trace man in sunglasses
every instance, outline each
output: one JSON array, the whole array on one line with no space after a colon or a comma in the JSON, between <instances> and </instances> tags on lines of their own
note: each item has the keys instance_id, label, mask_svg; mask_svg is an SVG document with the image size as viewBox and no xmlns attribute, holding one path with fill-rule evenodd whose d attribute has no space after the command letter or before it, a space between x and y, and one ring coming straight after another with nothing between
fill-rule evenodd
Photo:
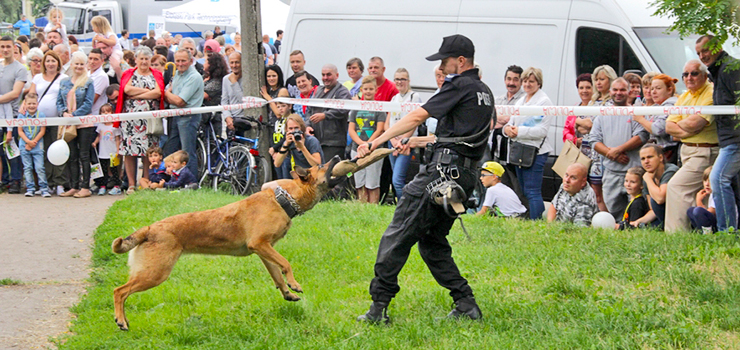
<instances>
[{"instance_id":1,"label":"man in sunglasses","mask_svg":"<svg viewBox=\"0 0 740 350\"><path fill-rule=\"evenodd\" d=\"M738 172L740 172L740 128L738 128L738 115L728 114L730 115L714 115L715 119L720 150L710 176L710 180L717 211L718 231L726 231L730 227L738 228L737 220L736 205L740 190L738 183ZM708 45L715 38L709 34L698 38L696 45L696 51L703 63L708 66L708 70L712 73L714 82L713 101L714 105L735 105L738 98L738 90L740 90L740 71L737 67L737 59L730 56L720 48L717 52L712 52Z\"/></svg>"},{"instance_id":2,"label":"man in sunglasses","mask_svg":"<svg viewBox=\"0 0 740 350\"><path fill-rule=\"evenodd\" d=\"M666 132L674 137L681 139L683 143L681 150L682 166L675 174L668 183L666 197L666 207L665 230L669 232L691 229L686 211L691 207L696 193L703 188L702 177L703 171L708 167L713 164L719 153L719 148L717 134L717 127L713 115L701 114L692 115L670 115L666 121ZM684 83L688 90L679 96L676 106L691 106L712 105L713 84L708 79L709 72L707 66L699 60L695 59L687 62L683 70L682 77Z\"/></svg>"}]
</instances>

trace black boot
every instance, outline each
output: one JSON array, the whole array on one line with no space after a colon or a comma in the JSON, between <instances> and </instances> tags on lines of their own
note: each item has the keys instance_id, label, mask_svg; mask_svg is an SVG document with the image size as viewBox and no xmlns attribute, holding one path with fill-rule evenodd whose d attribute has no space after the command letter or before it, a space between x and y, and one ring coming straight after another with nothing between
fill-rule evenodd
<instances>
[{"instance_id":1,"label":"black boot","mask_svg":"<svg viewBox=\"0 0 740 350\"><path fill-rule=\"evenodd\" d=\"M465 297L455 301L456 306L447 316L448 319L467 319L476 320L482 318L482 314L480 309L475 301L474 297L470 296L469 297Z\"/></svg>"},{"instance_id":2,"label":"black boot","mask_svg":"<svg viewBox=\"0 0 740 350\"><path fill-rule=\"evenodd\" d=\"M365 314L358 316L357 321L371 323L375 324L380 323L387 324L391 322L387 313L387 309L389 304L388 302L380 302L374 301L371 306L368 312Z\"/></svg>"}]
</instances>

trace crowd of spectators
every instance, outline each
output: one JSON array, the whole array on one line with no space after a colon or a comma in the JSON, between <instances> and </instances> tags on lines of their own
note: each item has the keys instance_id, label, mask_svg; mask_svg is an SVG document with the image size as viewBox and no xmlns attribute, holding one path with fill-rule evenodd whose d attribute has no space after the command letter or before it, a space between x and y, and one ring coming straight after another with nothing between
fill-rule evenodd
<instances>
[{"instance_id":1,"label":"crowd of spectators","mask_svg":"<svg viewBox=\"0 0 740 350\"><path fill-rule=\"evenodd\" d=\"M619 228L652 226L671 231L696 229L726 230L737 225L738 173L740 169L740 132L732 115L568 116L563 135L591 160L591 167L575 164L568 167L560 189L547 209L542 196L543 173L548 156L555 155L549 132L553 116L499 116L493 124L480 179L485 188L475 212L499 216L568 221L587 226L595 213L606 210L614 216ZM122 113L239 103L243 97L240 34L233 34L234 44L226 46L221 28L207 32L200 41L166 33L131 40L127 31L115 35L103 16L93 19L96 35L89 55L83 53L61 23L62 13L51 11L44 32L0 39L4 67L0 80L0 104L5 118L69 117L110 112ZM2 133L21 147L21 157L6 160L3 153L3 189L20 194L23 173L27 195L87 197L91 195L133 193L141 182L150 187L149 175L166 172L162 160L177 152L177 166L186 167L190 175L199 173L195 146L199 128L234 129L245 111L231 110L221 113L167 118L162 125L145 120L126 121L116 125L78 125L75 138L69 140L70 156L65 165L55 165L37 156L68 131L69 127L18 128ZM640 106L725 105L736 102L738 73L722 68L736 61L724 51L713 53L705 47L712 36L703 36L696 42L697 59L686 62L681 79L687 91L678 96L678 79L654 71L640 76L630 71L620 77L611 66L603 65L577 77L578 106ZM359 145L371 142L406 114L401 112L385 113L270 103L267 119L274 179L290 178L295 166L311 167L335 156L348 159ZM389 77L382 57L349 58L343 70L331 63L322 65L320 80L305 70L306 58L299 49L288 53L291 74L288 78L277 62L283 33L279 30L275 39L263 36L266 85L261 88L261 96L268 101L280 97L307 99L353 99L421 103L423 98L411 89L409 70L398 66ZM360 200L377 204L389 186L397 200L403 193L413 155L393 152L386 170L380 162L355 174L350 189ZM495 105L540 106L554 105L542 88L546 73L535 67L523 68L512 64L504 73L505 94L496 97ZM508 158L512 143L533 146L537 151L531 166L516 166ZM431 118L427 125L391 140L386 147L397 150L403 141L435 132ZM91 179L91 164L105 164L103 178ZM438 67L433 71L439 88L446 80ZM139 160L145 170L139 177ZM26 22L15 24L25 31Z\"/></svg>"}]
</instances>

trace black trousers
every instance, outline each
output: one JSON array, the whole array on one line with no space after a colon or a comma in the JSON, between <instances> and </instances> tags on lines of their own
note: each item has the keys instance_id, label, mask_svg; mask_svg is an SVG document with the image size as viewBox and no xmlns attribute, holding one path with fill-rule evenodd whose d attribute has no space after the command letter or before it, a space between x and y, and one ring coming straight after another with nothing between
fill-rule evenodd
<instances>
[{"instance_id":1,"label":"black trousers","mask_svg":"<svg viewBox=\"0 0 740 350\"><path fill-rule=\"evenodd\" d=\"M79 188L90 189L91 159L91 146L96 136L95 127L77 128L77 137L68 143L70 150L70 156L67 163L70 171L70 186L74 189L81 189ZM80 168L82 172L82 176L80 181Z\"/></svg>"},{"instance_id":2,"label":"black trousers","mask_svg":"<svg viewBox=\"0 0 740 350\"><path fill-rule=\"evenodd\" d=\"M48 185L50 189L55 189L56 186L65 186L68 181L65 170L66 166L66 163L62 165L58 166L51 164L45 155L44 162ZM53 142L57 140L57 136L58 126L47 126L46 131L43 137L44 141L44 148L45 154L48 154L48 148Z\"/></svg>"},{"instance_id":3,"label":"black trousers","mask_svg":"<svg viewBox=\"0 0 740 350\"><path fill-rule=\"evenodd\" d=\"M417 243L420 254L438 284L450 290L450 295L455 300L474 295L466 279L462 277L452 255L452 249L446 237L455 219L447 215L442 207L431 202L425 189L426 185L438 177L433 163L428 166L421 166L419 173L404 189L404 194L400 199L391 222L381 239L374 269L375 276L370 285L370 293L374 301L389 302L400 290L397 277L407 260L411 249ZM460 177L457 181L465 190L467 194L471 194L475 185L476 175L470 170L461 168Z\"/></svg>"}]
</instances>

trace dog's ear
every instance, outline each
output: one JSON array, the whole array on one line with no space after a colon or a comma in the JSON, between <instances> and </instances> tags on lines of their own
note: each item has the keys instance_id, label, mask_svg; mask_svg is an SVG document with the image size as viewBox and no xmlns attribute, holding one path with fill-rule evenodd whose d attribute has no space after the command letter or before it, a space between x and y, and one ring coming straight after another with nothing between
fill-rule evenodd
<instances>
[{"instance_id":1,"label":"dog's ear","mask_svg":"<svg viewBox=\"0 0 740 350\"><path fill-rule=\"evenodd\" d=\"M304 182L308 181L310 173L305 169L299 166L295 166L295 170L291 171L291 176L295 179L299 179Z\"/></svg>"}]
</instances>

